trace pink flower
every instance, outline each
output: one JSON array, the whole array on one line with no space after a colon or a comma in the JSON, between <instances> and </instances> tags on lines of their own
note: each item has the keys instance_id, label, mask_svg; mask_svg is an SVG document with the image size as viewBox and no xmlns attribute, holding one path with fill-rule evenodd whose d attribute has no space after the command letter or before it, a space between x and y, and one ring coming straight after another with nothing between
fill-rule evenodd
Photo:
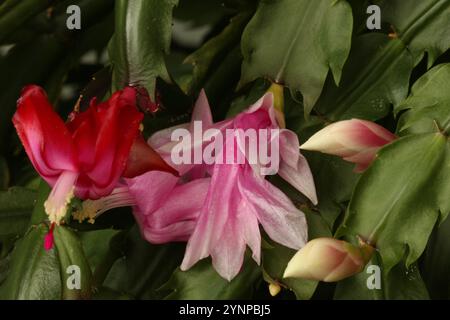
<instances>
[{"instance_id":1,"label":"pink flower","mask_svg":"<svg viewBox=\"0 0 450 320\"><path fill-rule=\"evenodd\" d=\"M290 261L284 273L284 278L292 277L329 282L339 281L362 271L372 255L374 250L371 246L365 245L361 247L357 247L347 242L331 238L318 238L308 242L303 248L298 251Z\"/></svg>"},{"instance_id":2,"label":"pink flower","mask_svg":"<svg viewBox=\"0 0 450 320\"><path fill-rule=\"evenodd\" d=\"M75 112L71 114L70 120L66 123L54 112L42 88L35 86L27 86L23 91L17 104L18 108L13 118L13 122L27 154L36 170L53 188L45 204L45 208L51 222L59 224L66 214L68 204L74 195L83 199L97 199L111 193L116 186L121 176L130 177L154 169L173 171L145 142L140 135L139 127L144 115L136 109L136 89L129 87L115 93L108 101L97 104L94 99L86 112ZM148 155L143 161L138 154Z\"/></svg>"},{"instance_id":3,"label":"pink flower","mask_svg":"<svg viewBox=\"0 0 450 320\"><path fill-rule=\"evenodd\" d=\"M272 150L270 145L279 137L279 149L275 149L280 159L278 174L307 196L313 203L317 203L313 178L306 160L299 152L299 144L297 136L291 131L279 128L275 115L272 93L267 94L247 110L241 113L234 118L213 124L209 106L203 91L195 106L191 123L164 130L155 134L148 142L162 155L164 159L178 170L182 176L178 179L164 173L152 172L127 180L131 194L133 194L137 204L134 211L142 230L143 235L149 242L160 243L174 241L188 241L185 256L181 266L181 270L187 270L199 260L211 256L213 265L223 278L230 280L236 276L242 265L247 244L252 251L254 260L259 264L261 248L260 224L272 239L290 248L299 249L307 242L307 227L304 214L296 208L286 195L265 179L264 162L259 158L253 164L248 157L242 131L247 129L264 130L277 129L270 134L265 149ZM171 160L171 152L176 145L169 138L176 128L185 128L187 137L194 129L196 120L202 120L203 127L217 129L215 137L227 130L233 134L222 143L220 151L216 154L214 164L174 164ZM209 139L198 137L188 145L193 152L205 146ZM228 157L233 158L234 162L224 161ZM158 186L157 192L148 193L150 189L154 190ZM243 157L243 162L236 161L239 157ZM257 142L264 141L258 136ZM259 148L265 147L259 142Z\"/></svg>"},{"instance_id":4,"label":"pink flower","mask_svg":"<svg viewBox=\"0 0 450 320\"><path fill-rule=\"evenodd\" d=\"M307 150L318 151L329 154L340 156L345 160L356 164L355 171L361 172L367 169L376 156L379 149L397 138L394 134L375 123L368 121L357 119L351 119L337 122L329 125L315 134L301 146L301 149Z\"/></svg>"}]
</instances>

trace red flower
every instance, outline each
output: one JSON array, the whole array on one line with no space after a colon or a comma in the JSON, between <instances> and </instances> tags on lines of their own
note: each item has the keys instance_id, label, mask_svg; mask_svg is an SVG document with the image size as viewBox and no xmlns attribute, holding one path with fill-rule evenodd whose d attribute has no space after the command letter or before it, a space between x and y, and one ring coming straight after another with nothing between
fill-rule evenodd
<instances>
[{"instance_id":1,"label":"red flower","mask_svg":"<svg viewBox=\"0 0 450 320\"><path fill-rule=\"evenodd\" d=\"M64 123L60 117L53 110L43 89L35 85L25 87L18 102L18 108L13 118L13 122L27 154L36 170L54 188L44 206L51 222L59 223L66 213L66 208L74 194L81 199L97 199L111 193L117 184L121 176L131 177L153 169L176 173L150 148L143 148L144 144L139 128L144 115L136 109L137 89L129 87L117 92L107 101L98 104L94 98L86 112L75 112L70 115L68 123Z\"/></svg>"}]
</instances>

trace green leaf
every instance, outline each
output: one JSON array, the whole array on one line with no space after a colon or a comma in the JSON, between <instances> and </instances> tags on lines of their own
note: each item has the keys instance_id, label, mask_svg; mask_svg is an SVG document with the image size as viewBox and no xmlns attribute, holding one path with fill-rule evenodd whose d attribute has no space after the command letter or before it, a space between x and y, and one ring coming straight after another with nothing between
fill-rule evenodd
<instances>
[{"instance_id":1,"label":"green leaf","mask_svg":"<svg viewBox=\"0 0 450 320\"><path fill-rule=\"evenodd\" d=\"M174 11L174 16L177 20L181 20L189 23L189 27L196 28L206 25L215 25L221 21L225 17L228 12L229 11L225 8L224 1L220 0L182 0L179 4Z\"/></svg>"},{"instance_id":2,"label":"green leaf","mask_svg":"<svg viewBox=\"0 0 450 320\"><path fill-rule=\"evenodd\" d=\"M450 128L450 91L447 89L450 82L450 64L442 64L433 68L420 78L413 86L410 95L394 110L397 112L404 110L409 110L400 117L397 131L402 135L425 133L434 132L439 128L445 131Z\"/></svg>"},{"instance_id":3,"label":"green leaf","mask_svg":"<svg viewBox=\"0 0 450 320\"><path fill-rule=\"evenodd\" d=\"M71 230L61 226L56 226L54 232L55 246L60 266L62 290L62 299L87 299L91 297L92 291L92 276L89 264L85 256L81 242L76 234ZM79 275L81 276L80 281L81 286L80 289L73 288L68 285L72 283L73 277L77 276L77 271L80 271ZM79 268L79 270L70 270L71 265Z\"/></svg>"},{"instance_id":4,"label":"green leaf","mask_svg":"<svg viewBox=\"0 0 450 320\"><path fill-rule=\"evenodd\" d=\"M52 0L32 0L22 1L10 0L3 3L0 7L0 43L11 33L13 32L25 22L39 13L51 5Z\"/></svg>"},{"instance_id":5,"label":"green leaf","mask_svg":"<svg viewBox=\"0 0 450 320\"><path fill-rule=\"evenodd\" d=\"M160 298L163 296L156 290L169 280L174 270L181 264L185 245L176 243L157 245L151 244L143 239L137 226L130 230L124 249L124 256L116 262L105 280L104 285L119 292L123 292L138 299L153 299Z\"/></svg>"},{"instance_id":6,"label":"green leaf","mask_svg":"<svg viewBox=\"0 0 450 320\"><path fill-rule=\"evenodd\" d=\"M399 263L387 273L385 271L382 266L381 259L377 253L374 256L361 273L337 283L334 299L341 300L341 299L350 300L420 300L429 299L429 294L420 274L418 267L413 265L407 269L403 263ZM377 284L381 285L379 288L371 286ZM378 280L376 278L378 270L380 272Z\"/></svg>"},{"instance_id":7,"label":"green leaf","mask_svg":"<svg viewBox=\"0 0 450 320\"><path fill-rule=\"evenodd\" d=\"M11 235L20 235L24 233L29 223L34 206L36 201L37 195L35 191L19 187L14 187L6 191L0 192L0 236Z\"/></svg>"},{"instance_id":8,"label":"green leaf","mask_svg":"<svg viewBox=\"0 0 450 320\"><path fill-rule=\"evenodd\" d=\"M305 109L305 115L309 113L316 102L321 92L329 70L331 68L336 84L340 82L341 72L350 50L352 27L352 13L350 5L345 0L276 0L262 0L255 15L245 29L242 39L242 51L244 58L242 72L241 85L260 77L267 77L276 82L285 83L288 87L301 91L304 97Z\"/></svg>"},{"instance_id":9,"label":"green leaf","mask_svg":"<svg viewBox=\"0 0 450 320\"><path fill-rule=\"evenodd\" d=\"M346 206L350 199L359 176L353 172L354 165L344 161L338 157L318 153L308 152L302 152L307 158L313 174L318 198L317 208L330 228L333 228L336 219L346 210Z\"/></svg>"},{"instance_id":10,"label":"green leaf","mask_svg":"<svg viewBox=\"0 0 450 320\"><path fill-rule=\"evenodd\" d=\"M23 239L19 240L12 254L11 259L8 277L0 288L0 298L11 300L19 299L23 300L48 299L60 299L62 286L61 281L60 265L55 250L45 251L43 246L45 234L49 231L45 225L39 225L34 227L25 235Z\"/></svg>"},{"instance_id":11,"label":"green leaf","mask_svg":"<svg viewBox=\"0 0 450 320\"><path fill-rule=\"evenodd\" d=\"M113 86L115 90L120 89L127 85L140 85L146 88L151 96L154 97L155 91L155 82L157 77L162 77L165 81L170 82L170 78L165 65L165 55L169 50L171 36L172 18L172 10L179 0L117 0L115 10L115 32L109 49L110 59L113 65Z\"/></svg>"},{"instance_id":12,"label":"green leaf","mask_svg":"<svg viewBox=\"0 0 450 320\"><path fill-rule=\"evenodd\" d=\"M17 45L11 49L5 57L0 57L0 70L2 70L2 77L0 77L0 85L3 89L0 93L0 108L2 115L0 122L0 153L7 154L7 147L10 142L9 135L12 124L11 119L16 109L16 102L20 94L22 87L30 83L41 83L49 76L49 70L53 70L53 66L64 56L64 46L52 37L44 36L35 39L28 43Z\"/></svg>"},{"instance_id":13,"label":"green leaf","mask_svg":"<svg viewBox=\"0 0 450 320\"><path fill-rule=\"evenodd\" d=\"M344 68L341 84L337 87L329 78L323 93L315 107L318 112L324 115L330 120L334 121L352 118L359 118L371 120L375 120L385 117L389 112L391 103L395 105L400 103L408 94L410 74L413 68L413 63L411 55L405 48L404 44L399 39L391 39L385 35L377 33L371 33L360 36L355 39L349 58Z\"/></svg>"},{"instance_id":14,"label":"green leaf","mask_svg":"<svg viewBox=\"0 0 450 320\"><path fill-rule=\"evenodd\" d=\"M45 181L41 179L39 184L37 200L33 209L30 222L30 225L36 225L48 220L48 217L46 213L44 208L44 204L47 199L50 192L50 187Z\"/></svg>"},{"instance_id":15,"label":"green leaf","mask_svg":"<svg viewBox=\"0 0 450 320\"><path fill-rule=\"evenodd\" d=\"M450 164L449 143L447 138L440 133L411 136L399 139L381 150L373 164L361 177L356 187L343 223L337 233L338 237L343 235L353 238L358 235L378 248L387 272L406 255L406 266L410 265L418 259L424 250L434 226L439 218L444 218L450 212L450 183L450 173L448 169Z\"/></svg>"},{"instance_id":16,"label":"green leaf","mask_svg":"<svg viewBox=\"0 0 450 320\"><path fill-rule=\"evenodd\" d=\"M408 0L407 6L404 0L378 0L374 2L381 7L381 15L383 20L392 24L399 38L405 42L417 61L424 52L428 52L428 65L430 68L438 56L450 48L450 2L446 0Z\"/></svg>"},{"instance_id":17,"label":"green leaf","mask_svg":"<svg viewBox=\"0 0 450 320\"><path fill-rule=\"evenodd\" d=\"M247 254L241 272L230 282L220 277L213 267L210 259L205 259L200 261L188 271L182 271L178 269L175 271L170 279L159 291L172 291L165 299L180 300L217 300L240 299L247 299L251 298L257 282L261 277L261 273L255 262Z\"/></svg>"},{"instance_id":18,"label":"green leaf","mask_svg":"<svg viewBox=\"0 0 450 320\"><path fill-rule=\"evenodd\" d=\"M204 81L214 65L222 60L230 48L234 48L239 41L240 40L242 31L250 17L249 12L243 12L232 18L228 26L218 35L208 41L199 49L187 57L184 62L184 63L193 65L192 79L184 85L187 86L183 90L187 93L191 93L199 90L203 85Z\"/></svg>"},{"instance_id":19,"label":"green leaf","mask_svg":"<svg viewBox=\"0 0 450 320\"><path fill-rule=\"evenodd\" d=\"M7 188L9 184L10 177L8 165L6 160L4 157L0 156L0 190L3 190Z\"/></svg>"},{"instance_id":20,"label":"green leaf","mask_svg":"<svg viewBox=\"0 0 450 320\"><path fill-rule=\"evenodd\" d=\"M92 271L95 273L99 265L104 261L110 250L111 242L113 238L122 232L118 230L108 229L104 230L99 230L83 232L79 232L79 236L82 243L85 256L88 261ZM119 250L121 249L117 248Z\"/></svg>"},{"instance_id":21,"label":"green leaf","mask_svg":"<svg viewBox=\"0 0 450 320\"><path fill-rule=\"evenodd\" d=\"M268 240L269 246L262 248L262 266L268 282L281 284L284 287L286 287L294 292L297 299L302 300L310 299L313 295L319 282L311 280L289 278L284 280L282 277L288 263L296 252L295 250L285 247L270 240ZM307 219L308 225L309 240L320 237L331 237L331 232L326 223L320 215L309 210L304 210Z\"/></svg>"},{"instance_id":22,"label":"green leaf","mask_svg":"<svg viewBox=\"0 0 450 320\"><path fill-rule=\"evenodd\" d=\"M239 73L242 62L242 57L239 46L235 46L226 56L223 61L208 78L204 86L205 91L213 111L214 117L216 119L223 119L226 115L230 105L231 101L234 96L233 92L239 80Z\"/></svg>"}]
</instances>

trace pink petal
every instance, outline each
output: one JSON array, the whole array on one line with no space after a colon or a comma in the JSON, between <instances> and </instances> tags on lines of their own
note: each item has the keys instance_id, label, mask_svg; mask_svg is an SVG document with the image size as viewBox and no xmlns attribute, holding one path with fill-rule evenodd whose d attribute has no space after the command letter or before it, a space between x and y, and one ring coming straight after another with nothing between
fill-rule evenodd
<instances>
[{"instance_id":1,"label":"pink petal","mask_svg":"<svg viewBox=\"0 0 450 320\"><path fill-rule=\"evenodd\" d=\"M178 182L178 178L169 173L157 171L150 171L140 176L130 179L125 179L129 189L130 194L132 195L136 202L136 207L140 209L134 212L138 221L146 221L148 215L152 213L162 206L163 206L166 200L170 195Z\"/></svg>"},{"instance_id":2,"label":"pink petal","mask_svg":"<svg viewBox=\"0 0 450 320\"><path fill-rule=\"evenodd\" d=\"M300 149L298 137L295 133L289 130L282 129L279 136L280 138L280 152L281 158L288 166L293 167L297 167L297 165L300 153Z\"/></svg>"},{"instance_id":3,"label":"pink petal","mask_svg":"<svg viewBox=\"0 0 450 320\"><path fill-rule=\"evenodd\" d=\"M163 205L155 211L144 214L139 213L139 207L135 207L135 214L145 215L143 223L143 233L146 239L153 243L164 243L174 241L187 241L194 230L196 222L206 197L210 182L210 178L196 180L176 187L172 190L170 196L166 198ZM157 184L153 187L157 188Z\"/></svg>"},{"instance_id":4,"label":"pink petal","mask_svg":"<svg viewBox=\"0 0 450 320\"><path fill-rule=\"evenodd\" d=\"M191 237L188 242L184 259L181 266L181 270L187 270L199 260L208 257L216 245L220 245L219 241L224 231L225 227L229 222L229 216L234 213L237 208L239 201L239 194L235 184L239 171L239 165L216 165L213 170L210 187L203 207L198 220L197 225Z\"/></svg>"},{"instance_id":5,"label":"pink petal","mask_svg":"<svg viewBox=\"0 0 450 320\"><path fill-rule=\"evenodd\" d=\"M147 141L149 145L158 150L168 143L172 142L171 141L171 135L174 130L179 129L184 129L188 130L189 128L189 123L185 123L185 124L178 125L155 132ZM169 152L170 154L170 149Z\"/></svg>"},{"instance_id":6,"label":"pink petal","mask_svg":"<svg viewBox=\"0 0 450 320\"><path fill-rule=\"evenodd\" d=\"M280 177L281 177L299 191L307 197L315 206L318 202L315 185L314 181L313 176L308 163L306 159L301 155L300 156L298 162L297 167L291 167L285 162L281 162L280 167L278 173Z\"/></svg>"},{"instance_id":7,"label":"pink petal","mask_svg":"<svg viewBox=\"0 0 450 320\"><path fill-rule=\"evenodd\" d=\"M278 173L282 178L310 199L315 204L317 204L317 197L314 180L308 163L304 156L300 154L299 143L297 135L293 132L288 130L282 130L280 134L280 149L281 161Z\"/></svg>"},{"instance_id":8,"label":"pink petal","mask_svg":"<svg viewBox=\"0 0 450 320\"><path fill-rule=\"evenodd\" d=\"M212 263L217 272L226 280L231 281L240 271L243 263L246 246L243 236L239 229L238 222L236 219L230 219L225 226L220 239L219 244L212 248L211 256L212 258Z\"/></svg>"},{"instance_id":9,"label":"pink petal","mask_svg":"<svg viewBox=\"0 0 450 320\"><path fill-rule=\"evenodd\" d=\"M246 110L245 109L244 113L252 113L256 112L260 110L267 112L271 121L272 126L274 127L278 127L278 123L276 119L275 110L273 104L273 95L271 92L267 93L256 102L252 105Z\"/></svg>"},{"instance_id":10,"label":"pink petal","mask_svg":"<svg viewBox=\"0 0 450 320\"><path fill-rule=\"evenodd\" d=\"M240 203L239 210L237 213L237 222L245 242L250 248L252 252L252 257L259 266L261 258L261 236L260 232L258 219L252 205L243 200Z\"/></svg>"},{"instance_id":11,"label":"pink petal","mask_svg":"<svg viewBox=\"0 0 450 320\"><path fill-rule=\"evenodd\" d=\"M258 219L269 236L275 241L288 247L295 249L301 248L307 242L307 224L303 212L296 208L286 195L263 178L253 176L249 174L240 178L238 182L240 192L244 197L248 203L252 204L254 211L258 216Z\"/></svg>"},{"instance_id":12,"label":"pink petal","mask_svg":"<svg viewBox=\"0 0 450 320\"><path fill-rule=\"evenodd\" d=\"M213 124L213 120L208 100L205 92L204 89L202 89L196 102L193 111L191 122L196 121L202 121L204 127L208 127L212 125Z\"/></svg>"}]
</instances>

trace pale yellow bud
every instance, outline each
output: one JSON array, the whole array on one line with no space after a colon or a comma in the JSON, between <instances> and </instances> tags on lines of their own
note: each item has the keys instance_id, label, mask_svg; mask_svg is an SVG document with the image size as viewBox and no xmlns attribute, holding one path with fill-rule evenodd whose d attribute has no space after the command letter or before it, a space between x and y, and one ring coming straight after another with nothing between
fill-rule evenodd
<instances>
[{"instance_id":1,"label":"pale yellow bud","mask_svg":"<svg viewBox=\"0 0 450 320\"><path fill-rule=\"evenodd\" d=\"M363 243L361 247L357 247L347 242L331 238L318 238L308 242L303 248L298 251L290 261L284 273L284 278L290 277L299 278L329 282L339 281L362 271L373 253L373 247Z\"/></svg>"},{"instance_id":2,"label":"pale yellow bud","mask_svg":"<svg viewBox=\"0 0 450 320\"><path fill-rule=\"evenodd\" d=\"M279 284L275 283L270 283L269 286L269 291L271 296L276 297L274 296L278 295L281 290L281 286Z\"/></svg>"}]
</instances>

